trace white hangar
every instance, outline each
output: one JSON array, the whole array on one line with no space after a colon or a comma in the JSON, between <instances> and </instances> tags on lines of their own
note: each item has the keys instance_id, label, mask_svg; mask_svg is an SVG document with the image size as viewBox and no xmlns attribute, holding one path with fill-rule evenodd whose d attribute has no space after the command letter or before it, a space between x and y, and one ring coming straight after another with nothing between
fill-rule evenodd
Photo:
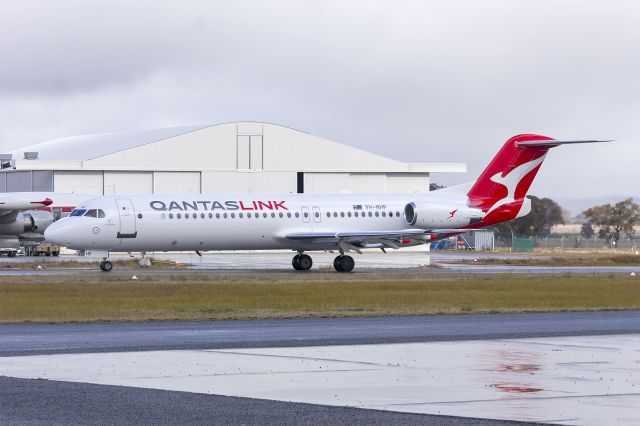
<instances>
[{"instance_id":1,"label":"white hangar","mask_svg":"<svg viewBox=\"0 0 640 426\"><path fill-rule=\"evenodd\" d=\"M428 192L431 172L466 172L465 164L406 163L368 152L279 125L255 122L235 122L209 126L196 126L121 133L98 134L57 139L22 148L1 156L0 192L31 191L48 191L105 194L227 193L236 192L242 193L397 192Z\"/></svg>"}]
</instances>

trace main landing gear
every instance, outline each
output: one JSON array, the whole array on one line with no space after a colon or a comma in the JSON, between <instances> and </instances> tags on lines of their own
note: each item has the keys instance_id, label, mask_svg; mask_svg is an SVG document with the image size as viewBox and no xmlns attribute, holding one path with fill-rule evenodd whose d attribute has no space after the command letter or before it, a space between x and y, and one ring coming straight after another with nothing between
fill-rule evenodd
<instances>
[{"instance_id":1,"label":"main landing gear","mask_svg":"<svg viewBox=\"0 0 640 426\"><path fill-rule=\"evenodd\" d=\"M308 255L300 253L294 256L292 261L292 265L295 270L302 271L310 270L313 264L312 258Z\"/></svg>"},{"instance_id":2,"label":"main landing gear","mask_svg":"<svg viewBox=\"0 0 640 426\"><path fill-rule=\"evenodd\" d=\"M111 262L107 260L103 260L100 265L100 269L104 272L110 272L113 268L113 266Z\"/></svg>"},{"instance_id":3,"label":"main landing gear","mask_svg":"<svg viewBox=\"0 0 640 426\"><path fill-rule=\"evenodd\" d=\"M354 259L350 256L346 255L338 255L334 260L333 265L336 271L341 272L350 272L354 269L355 263ZM292 265L295 270L302 271L306 271L312 268L313 262L311 257L307 254L299 253L294 256L292 260Z\"/></svg>"},{"instance_id":4,"label":"main landing gear","mask_svg":"<svg viewBox=\"0 0 640 426\"><path fill-rule=\"evenodd\" d=\"M333 265L336 271L341 272L350 272L354 269L355 263L354 259L350 256L346 255L338 255L334 260Z\"/></svg>"}]
</instances>

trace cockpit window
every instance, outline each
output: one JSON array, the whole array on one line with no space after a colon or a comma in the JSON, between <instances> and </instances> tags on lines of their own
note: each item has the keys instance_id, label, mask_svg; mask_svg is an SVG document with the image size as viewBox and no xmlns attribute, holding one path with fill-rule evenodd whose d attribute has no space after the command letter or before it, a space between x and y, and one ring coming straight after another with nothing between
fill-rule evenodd
<instances>
[{"instance_id":1,"label":"cockpit window","mask_svg":"<svg viewBox=\"0 0 640 426\"><path fill-rule=\"evenodd\" d=\"M95 209L91 209L86 212L85 216L89 217L93 217L96 218L97 216L97 210Z\"/></svg>"},{"instance_id":2,"label":"cockpit window","mask_svg":"<svg viewBox=\"0 0 640 426\"><path fill-rule=\"evenodd\" d=\"M82 216L88 211L85 209L74 209L70 214L70 216Z\"/></svg>"},{"instance_id":3,"label":"cockpit window","mask_svg":"<svg viewBox=\"0 0 640 426\"><path fill-rule=\"evenodd\" d=\"M98 209L98 218L103 218L105 217L105 213L102 209Z\"/></svg>"}]
</instances>

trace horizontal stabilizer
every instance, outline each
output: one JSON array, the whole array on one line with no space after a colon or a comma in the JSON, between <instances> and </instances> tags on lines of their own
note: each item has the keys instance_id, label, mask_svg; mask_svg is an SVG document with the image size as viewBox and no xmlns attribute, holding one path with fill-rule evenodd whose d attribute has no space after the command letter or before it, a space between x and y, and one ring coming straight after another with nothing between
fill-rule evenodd
<instances>
[{"instance_id":1,"label":"horizontal stabilizer","mask_svg":"<svg viewBox=\"0 0 640 426\"><path fill-rule=\"evenodd\" d=\"M562 145L573 144L596 143L612 142L612 140L567 140L563 141L559 140L530 140L526 141L516 142L517 146L521 146L536 147L536 146L543 147L552 147Z\"/></svg>"}]
</instances>

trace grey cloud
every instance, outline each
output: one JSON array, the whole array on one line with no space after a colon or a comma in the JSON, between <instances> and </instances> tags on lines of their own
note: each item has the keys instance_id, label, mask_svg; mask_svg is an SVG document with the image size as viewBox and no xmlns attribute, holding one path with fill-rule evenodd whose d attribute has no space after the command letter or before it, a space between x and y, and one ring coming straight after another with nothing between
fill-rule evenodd
<instances>
[{"instance_id":1,"label":"grey cloud","mask_svg":"<svg viewBox=\"0 0 640 426\"><path fill-rule=\"evenodd\" d=\"M1 2L0 25L0 146L7 149L66 135L247 119L276 122L407 161L468 162L470 173L467 177L449 175L435 176L446 184L474 178L505 139L515 133L537 132L563 138L584 137L618 138L620 142L609 147L566 148L551 155L533 189L544 195L638 193L633 183L640 177L633 160L639 156L637 118L640 108L640 5L633 1L440 1L348 2L326 1L195 1L183 3L145 0L136 2L114 1Z\"/></svg>"}]
</instances>

